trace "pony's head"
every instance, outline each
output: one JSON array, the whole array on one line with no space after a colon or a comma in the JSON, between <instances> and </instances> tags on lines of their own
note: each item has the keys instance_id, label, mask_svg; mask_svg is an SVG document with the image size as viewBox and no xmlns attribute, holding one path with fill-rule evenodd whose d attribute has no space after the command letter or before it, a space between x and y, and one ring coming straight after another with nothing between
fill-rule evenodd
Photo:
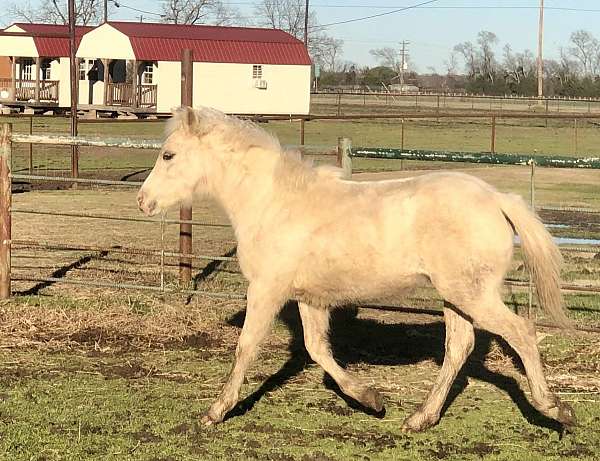
<instances>
[{"instance_id":1,"label":"pony's head","mask_svg":"<svg viewBox=\"0 0 600 461\"><path fill-rule=\"evenodd\" d=\"M253 147L258 145L271 148L278 147L280 143L255 125L224 114L214 109L206 108L195 110L188 107L176 109L167 126L166 138L152 171L143 184L137 196L139 207L146 215L152 216L172 206L186 202L190 202L195 194L211 194L215 185L221 181L228 170L227 166L233 163L235 154L242 155Z\"/></svg>"}]
</instances>

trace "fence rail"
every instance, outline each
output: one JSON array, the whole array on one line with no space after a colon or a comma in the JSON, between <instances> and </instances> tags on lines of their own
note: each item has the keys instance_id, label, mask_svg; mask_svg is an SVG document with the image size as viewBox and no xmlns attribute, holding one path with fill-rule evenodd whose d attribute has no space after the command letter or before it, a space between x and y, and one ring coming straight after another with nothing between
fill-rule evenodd
<instances>
[{"instance_id":1,"label":"fence rail","mask_svg":"<svg viewBox=\"0 0 600 461\"><path fill-rule=\"evenodd\" d=\"M10 296L10 279L15 280L73 284L122 289L135 289L161 292L194 294L227 298L243 299L244 295L233 293L221 293L166 286L164 282L165 258L174 258L234 262L238 259L233 256L206 255L184 252L167 251L164 246L164 227L169 224L188 224L211 227L230 227L229 224L193 220L159 219L88 213L64 212L11 208L10 195L10 184L12 179L39 181L77 182L82 184L138 187L141 182L14 174L10 173L11 142L106 147L121 147L143 149L159 149L161 143L120 138L103 139L86 137L12 134L8 124L3 124L0 140L0 188L7 191L0 199L0 216L2 223L0 238L0 298ZM10 251L11 247L61 251L109 252L160 258L160 286L71 279L55 277L41 277L18 274L10 275ZM10 230L10 215L22 213L73 218L115 220L159 224L161 231L161 249L150 249L131 247L104 247L93 245L53 243L12 238ZM357 147L353 149L348 139L340 138L338 144L337 163L351 170L351 160L358 157L407 159L429 161L443 161L497 164L527 165L532 168L532 193L533 197L535 165L559 168L600 168L600 158L575 158L556 156L534 156L523 154L502 154L424 151ZM590 293L600 293L600 287L577 284L563 284L564 291ZM507 280L507 285L520 289L532 289L528 280ZM542 207L549 210L595 212L600 210L585 208L553 207ZM569 251L588 251L588 249L573 247L563 249Z\"/></svg>"}]
</instances>

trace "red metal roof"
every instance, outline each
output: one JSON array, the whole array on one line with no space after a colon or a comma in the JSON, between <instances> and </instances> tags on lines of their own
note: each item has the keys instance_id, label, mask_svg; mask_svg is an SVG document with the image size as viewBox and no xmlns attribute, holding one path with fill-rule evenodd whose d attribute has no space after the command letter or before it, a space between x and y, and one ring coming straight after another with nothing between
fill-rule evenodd
<instances>
[{"instance_id":1,"label":"red metal roof","mask_svg":"<svg viewBox=\"0 0 600 461\"><path fill-rule=\"evenodd\" d=\"M41 24L27 23L17 23L12 24L22 29L27 33L32 34L35 46L40 57L69 57L69 38L68 40L69 29L68 25ZM78 47L82 36L86 33L93 29L93 27L87 26L77 26L75 31L76 33L76 46Z\"/></svg>"},{"instance_id":2,"label":"red metal roof","mask_svg":"<svg viewBox=\"0 0 600 461\"><path fill-rule=\"evenodd\" d=\"M129 37L136 58L140 60L161 61L181 61L181 50L187 48L192 49L195 62L213 62L267 64L310 65L311 61L304 44L299 40L287 33L277 29L271 29L194 25L181 25L149 23L111 22L109 24Z\"/></svg>"}]
</instances>

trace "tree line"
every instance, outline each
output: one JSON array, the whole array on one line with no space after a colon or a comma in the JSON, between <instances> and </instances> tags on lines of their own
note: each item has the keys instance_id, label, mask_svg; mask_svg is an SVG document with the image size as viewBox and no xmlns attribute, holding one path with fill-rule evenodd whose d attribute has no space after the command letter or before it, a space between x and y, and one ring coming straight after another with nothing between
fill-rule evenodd
<instances>
[{"instance_id":1,"label":"tree line","mask_svg":"<svg viewBox=\"0 0 600 461\"><path fill-rule=\"evenodd\" d=\"M499 51L500 41L495 33L483 30L479 32L474 40L456 44L444 65L444 71L439 73L430 67L427 73L439 90L454 90L459 88L471 93L537 95L537 63L535 54L531 50L515 51L506 43ZM160 11L146 18L152 21L159 20L166 23L253 26L277 28L287 32L299 39L304 39L305 0L261 0L256 3L251 16L244 16L239 9L220 0L166 0L161 3ZM309 52L313 61L321 70L320 84L326 86L367 86L376 88L397 83L402 64L399 50L391 47L375 49L370 51L380 65L375 67L361 66L343 59L343 41L327 34L319 22L315 11L310 9L308 17ZM600 97L600 40L586 30L577 30L571 34L568 44L560 48L558 59L544 59L544 94L549 95L592 97ZM55 23L66 23L66 0L42 0L36 6L28 2L14 1L7 6L8 16L17 21ZM79 24L89 25L102 21L103 0L76 0L76 19ZM420 84L419 76L409 59L405 64L405 81ZM111 12L123 7L118 0L108 0Z\"/></svg>"}]
</instances>

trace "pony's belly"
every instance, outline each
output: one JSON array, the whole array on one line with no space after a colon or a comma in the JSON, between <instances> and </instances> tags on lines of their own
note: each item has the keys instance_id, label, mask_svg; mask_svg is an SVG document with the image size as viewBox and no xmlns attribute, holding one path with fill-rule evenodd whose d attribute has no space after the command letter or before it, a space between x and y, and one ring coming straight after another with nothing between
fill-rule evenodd
<instances>
[{"instance_id":1,"label":"pony's belly","mask_svg":"<svg viewBox=\"0 0 600 461\"><path fill-rule=\"evenodd\" d=\"M396 277L351 277L347 278L339 277L322 277L308 280L294 285L293 295L296 300L312 305L327 306L341 305L353 302L363 302L381 300L389 300L403 298L416 287L425 285L429 282L426 276L419 274L404 274Z\"/></svg>"}]
</instances>

